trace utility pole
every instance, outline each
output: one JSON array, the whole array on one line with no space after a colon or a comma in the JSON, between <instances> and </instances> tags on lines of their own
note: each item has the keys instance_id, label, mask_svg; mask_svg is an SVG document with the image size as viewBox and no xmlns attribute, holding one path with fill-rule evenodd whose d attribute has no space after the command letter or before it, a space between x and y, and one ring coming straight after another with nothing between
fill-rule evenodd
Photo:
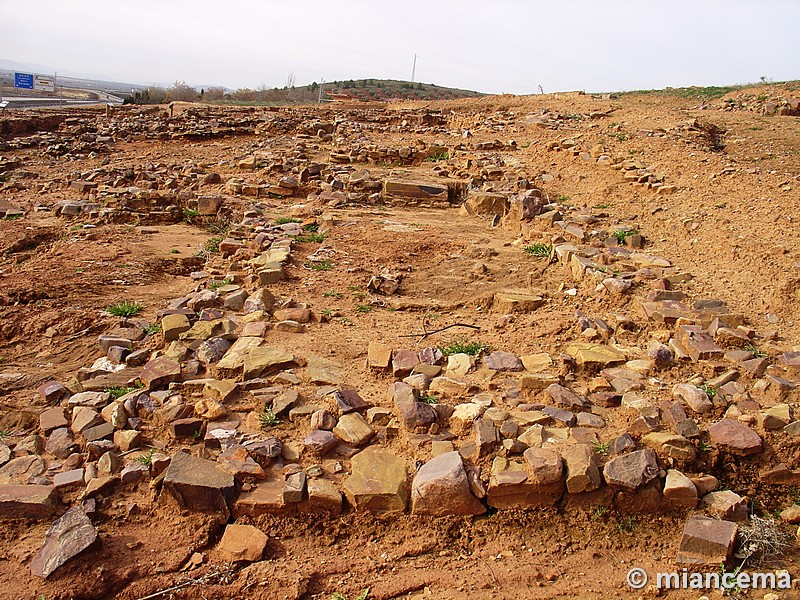
<instances>
[{"instance_id":1,"label":"utility pole","mask_svg":"<svg viewBox=\"0 0 800 600\"><path fill-rule=\"evenodd\" d=\"M414 55L413 62L411 80L413 84L415 80L415 71L417 56L416 52Z\"/></svg>"},{"instance_id":2,"label":"utility pole","mask_svg":"<svg viewBox=\"0 0 800 600\"><path fill-rule=\"evenodd\" d=\"M322 96L324 85L324 78L321 78L320 86L319 87L318 100L318 104L321 104L322 100Z\"/></svg>"}]
</instances>

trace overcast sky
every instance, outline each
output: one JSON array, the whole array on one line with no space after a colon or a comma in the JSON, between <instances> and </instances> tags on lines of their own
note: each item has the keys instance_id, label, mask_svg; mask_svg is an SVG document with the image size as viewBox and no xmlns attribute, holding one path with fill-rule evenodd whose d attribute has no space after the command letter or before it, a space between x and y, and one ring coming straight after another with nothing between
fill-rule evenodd
<instances>
[{"instance_id":1,"label":"overcast sky","mask_svg":"<svg viewBox=\"0 0 800 600\"><path fill-rule=\"evenodd\" d=\"M239 87L284 87L289 73L294 73L297 86L315 81L367 78L411 79L413 55L417 54L416 81L488 92L521 94L569 90L608 91L756 82L763 76L776 81L800 78L800 0L507 0L397 0L391 3L375 0L111 0L0 0L0 59L45 65L61 71L98 75L118 81L147 84L183 80L192 85Z\"/></svg>"}]
</instances>

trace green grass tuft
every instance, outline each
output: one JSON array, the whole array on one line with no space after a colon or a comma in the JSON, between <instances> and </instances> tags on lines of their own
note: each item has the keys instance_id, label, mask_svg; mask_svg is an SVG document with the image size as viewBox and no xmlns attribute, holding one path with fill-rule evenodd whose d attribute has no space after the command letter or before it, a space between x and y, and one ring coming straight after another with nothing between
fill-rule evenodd
<instances>
[{"instance_id":1,"label":"green grass tuft","mask_svg":"<svg viewBox=\"0 0 800 600\"><path fill-rule=\"evenodd\" d=\"M439 347L444 356L461 353L470 355L477 356L488 349L488 345L481 342L466 342L462 340L454 339L449 344Z\"/></svg>"},{"instance_id":2,"label":"green grass tuft","mask_svg":"<svg viewBox=\"0 0 800 600\"><path fill-rule=\"evenodd\" d=\"M612 235L620 244L624 244L626 238L633 235L637 235L639 233L638 230L632 229L630 230L621 230L615 231Z\"/></svg>"},{"instance_id":3,"label":"green grass tuft","mask_svg":"<svg viewBox=\"0 0 800 600\"><path fill-rule=\"evenodd\" d=\"M322 260L322 261L306 263L306 267L312 270L321 271L327 271L333 269L336 264L329 260Z\"/></svg>"},{"instance_id":4,"label":"green grass tuft","mask_svg":"<svg viewBox=\"0 0 800 600\"><path fill-rule=\"evenodd\" d=\"M216 290L232 283L230 279L227 278L222 280L212 281L207 284L208 289L212 290Z\"/></svg>"},{"instance_id":5,"label":"green grass tuft","mask_svg":"<svg viewBox=\"0 0 800 600\"><path fill-rule=\"evenodd\" d=\"M129 301L123 301L123 302L106 307L105 311L111 315L126 318L134 316L140 313L144 307L140 303Z\"/></svg>"},{"instance_id":6,"label":"green grass tuft","mask_svg":"<svg viewBox=\"0 0 800 600\"><path fill-rule=\"evenodd\" d=\"M292 223L299 223L303 222L299 219L292 217L280 217L275 220L275 225L280 225Z\"/></svg>"},{"instance_id":7,"label":"green grass tuft","mask_svg":"<svg viewBox=\"0 0 800 600\"><path fill-rule=\"evenodd\" d=\"M223 238L217 237L213 237L208 239L204 246L204 250L210 253L219 253L219 246Z\"/></svg>"},{"instance_id":8,"label":"green grass tuft","mask_svg":"<svg viewBox=\"0 0 800 600\"><path fill-rule=\"evenodd\" d=\"M553 250L553 246L551 245L540 243L536 243L532 245L524 247L524 250L527 254L541 258L548 258Z\"/></svg>"},{"instance_id":9,"label":"green grass tuft","mask_svg":"<svg viewBox=\"0 0 800 600\"><path fill-rule=\"evenodd\" d=\"M258 416L261 427L265 429L279 424L282 422L274 413L271 408L266 408L259 412Z\"/></svg>"},{"instance_id":10,"label":"green grass tuft","mask_svg":"<svg viewBox=\"0 0 800 600\"><path fill-rule=\"evenodd\" d=\"M147 324L143 329L146 335L153 335L161 331L162 328L160 324Z\"/></svg>"},{"instance_id":11,"label":"green grass tuft","mask_svg":"<svg viewBox=\"0 0 800 600\"><path fill-rule=\"evenodd\" d=\"M309 235L299 235L293 237L299 243L322 243L326 236L322 233L309 233Z\"/></svg>"}]
</instances>

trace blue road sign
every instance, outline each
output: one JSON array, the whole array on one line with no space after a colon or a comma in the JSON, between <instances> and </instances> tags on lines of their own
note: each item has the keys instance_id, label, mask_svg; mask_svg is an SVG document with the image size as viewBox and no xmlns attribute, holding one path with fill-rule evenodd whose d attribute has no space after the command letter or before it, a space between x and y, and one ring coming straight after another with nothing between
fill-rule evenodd
<instances>
[{"instance_id":1,"label":"blue road sign","mask_svg":"<svg viewBox=\"0 0 800 600\"><path fill-rule=\"evenodd\" d=\"M20 73L14 72L14 87L17 88L34 89L34 75L25 73Z\"/></svg>"}]
</instances>

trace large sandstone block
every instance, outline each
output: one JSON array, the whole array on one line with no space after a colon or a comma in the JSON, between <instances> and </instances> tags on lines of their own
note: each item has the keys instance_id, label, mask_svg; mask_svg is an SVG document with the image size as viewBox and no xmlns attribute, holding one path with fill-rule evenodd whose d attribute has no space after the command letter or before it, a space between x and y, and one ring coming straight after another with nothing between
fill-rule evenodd
<instances>
[{"instance_id":1,"label":"large sandstone block","mask_svg":"<svg viewBox=\"0 0 800 600\"><path fill-rule=\"evenodd\" d=\"M649 449L635 451L612 459L604 465L603 474L605 481L613 488L630 492L634 491L658 477L659 469L655 452Z\"/></svg>"},{"instance_id":2,"label":"large sandstone block","mask_svg":"<svg viewBox=\"0 0 800 600\"><path fill-rule=\"evenodd\" d=\"M562 456L566 465L566 485L568 493L573 494L592 491L600 487L601 481L600 472L595 462L594 452L589 444L577 444L573 446L569 446L562 451Z\"/></svg>"},{"instance_id":3,"label":"large sandstone block","mask_svg":"<svg viewBox=\"0 0 800 600\"><path fill-rule=\"evenodd\" d=\"M722 450L738 456L744 456L759 453L762 447L762 441L760 437L756 432L740 422L729 419L722 419L708 427L708 432L713 443L719 446Z\"/></svg>"},{"instance_id":4,"label":"large sandstone block","mask_svg":"<svg viewBox=\"0 0 800 600\"><path fill-rule=\"evenodd\" d=\"M707 565L716 567L727 560L731 555L737 530L737 525L731 522L697 515L692 515L685 525L678 553L675 560L678 564Z\"/></svg>"},{"instance_id":5,"label":"large sandstone block","mask_svg":"<svg viewBox=\"0 0 800 600\"><path fill-rule=\"evenodd\" d=\"M178 504L191 510L223 513L226 519L229 514L229 505L233 498L234 486L234 477L220 468L217 463L193 456L184 452L177 452L173 457L163 479L163 491L175 500Z\"/></svg>"},{"instance_id":6,"label":"large sandstone block","mask_svg":"<svg viewBox=\"0 0 800 600\"><path fill-rule=\"evenodd\" d=\"M412 482L411 497L412 514L418 514L438 516L449 515L475 515L482 514L487 510L471 493L467 477L460 454L456 450L437 455L420 468Z\"/></svg>"},{"instance_id":7,"label":"large sandstone block","mask_svg":"<svg viewBox=\"0 0 800 600\"><path fill-rule=\"evenodd\" d=\"M444 202L448 202L448 189L446 186L416 182L406 182L394 180L385 180L384 185L383 194L385 199L426 200L430 200Z\"/></svg>"},{"instance_id":8,"label":"large sandstone block","mask_svg":"<svg viewBox=\"0 0 800 600\"><path fill-rule=\"evenodd\" d=\"M351 463L351 474L344 484L345 492L350 503L358 510L368 510L374 512L401 512L405 510L409 492L406 465L404 460L385 449L372 446L353 456Z\"/></svg>"},{"instance_id":9,"label":"large sandstone block","mask_svg":"<svg viewBox=\"0 0 800 600\"><path fill-rule=\"evenodd\" d=\"M0 517L8 519L45 519L51 517L55 511L59 502L54 486L18 484L9 484L0 486Z\"/></svg>"},{"instance_id":10,"label":"large sandstone block","mask_svg":"<svg viewBox=\"0 0 800 600\"><path fill-rule=\"evenodd\" d=\"M46 534L44 544L31 561L30 568L33 575L46 578L63 564L89 547L97 540L98 534L91 521L79 506L74 506L58 519L52 523Z\"/></svg>"}]
</instances>

